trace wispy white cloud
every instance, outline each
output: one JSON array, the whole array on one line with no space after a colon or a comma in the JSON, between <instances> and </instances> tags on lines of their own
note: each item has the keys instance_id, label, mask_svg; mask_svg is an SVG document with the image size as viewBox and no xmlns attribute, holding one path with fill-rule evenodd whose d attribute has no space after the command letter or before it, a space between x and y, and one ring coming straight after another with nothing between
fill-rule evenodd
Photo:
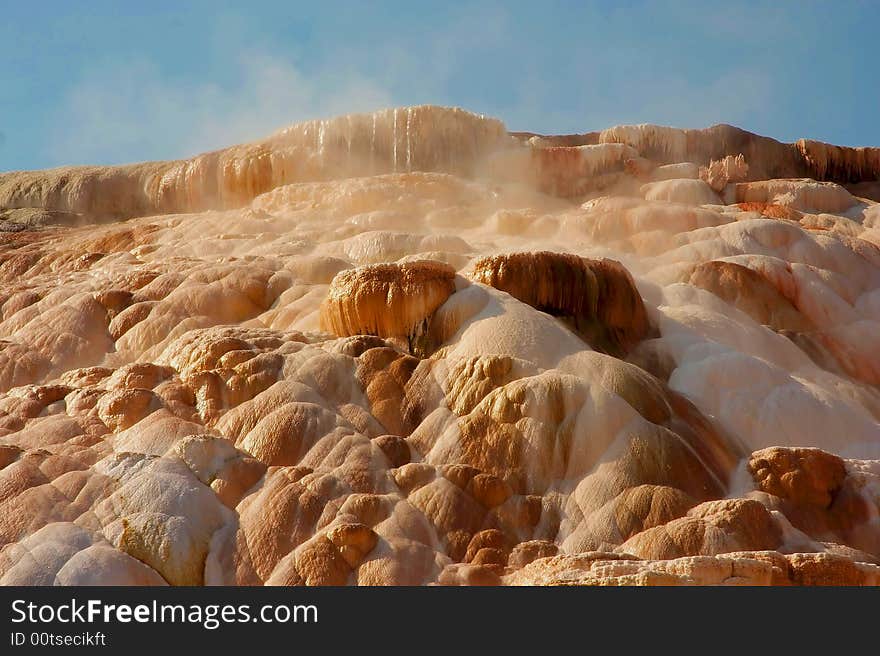
<instances>
[{"instance_id":1,"label":"wispy white cloud","mask_svg":"<svg viewBox=\"0 0 880 656\"><path fill-rule=\"evenodd\" d=\"M210 83L195 84L164 75L148 60L127 61L91 69L75 86L59 109L50 157L58 164L83 163L119 163L130 160L134 152L139 159L173 159L265 136L279 128L297 121L357 111L366 111L395 104L391 95L375 81L352 72L328 76L321 72L307 73L286 60L263 52L249 52L238 57L233 84L226 86Z\"/></svg>"},{"instance_id":2,"label":"wispy white cloud","mask_svg":"<svg viewBox=\"0 0 880 656\"><path fill-rule=\"evenodd\" d=\"M348 43L316 23L315 40L328 46L309 58L309 69L299 65L294 58L301 53L300 46L286 47L284 55L271 50L244 50L233 59L232 83L198 82L162 71L147 58L94 64L82 74L59 106L47 156L55 165L81 163L116 163L148 159L172 159L263 137L279 128L303 120L415 103L457 104L452 99L460 79L472 75L474 64L487 52L513 49L508 11L497 4L461 8L450 23L431 25L424 32L402 31L386 38ZM229 49L244 48L246 26L219 13L210 27L215 47L226 60ZM482 107L467 107L482 112Z\"/></svg>"},{"instance_id":3,"label":"wispy white cloud","mask_svg":"<svg viewBox=\"0 0 880 656\"><path fill-rule=\"evenodd\" d=\"M426 25L422 31L389 30L379 38L341 39L327 26L316 25L312 43L327 44L306 58L300 47L249 49L239 22L218 20L212 29L227 69L224 82L194 81L191 76L160 69L149 58L92 64L79 78L58 108L48 159L55 164L86 163L118 163L132 160L177 158L265 136L279 128L301 120L413 103L460 104L471 110L495 114L513 129L540 131L587 131L622 123L649 122L697 128L724 121L749 128L779 93L771 68L746 57L754 40L741 13L688 6L688 12L670 5L669 11L697 34L717 34L723 52L689 52L686 57L706 57L714 62L715 69L703 67L697 79L680 66L659 63L651 53L668 53L664 35L653 35L655 41L644 43L645 35L633 34L629 27L647 11L661 11L655 6L619 6L604 15L596 9L581 16L584 31L575 25L558 44L548 42L548 33L537 33L502 4L486 4L454 12L446 22Z\"/></svg>"}]
</instances>

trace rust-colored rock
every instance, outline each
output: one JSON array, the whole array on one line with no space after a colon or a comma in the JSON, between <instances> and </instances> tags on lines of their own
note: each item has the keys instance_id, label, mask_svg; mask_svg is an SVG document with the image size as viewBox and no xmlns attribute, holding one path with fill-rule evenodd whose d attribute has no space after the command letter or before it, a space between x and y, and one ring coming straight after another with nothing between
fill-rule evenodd
<instances>
[{"instance_id":1,"label":"rust-colored rock","mask_svg":"<svg viewBox=\"0 0 880 656\"><path fill-rule=\"evenodd\" d=\"M537 252L533 253L515 253L484 258L475 263L473 275L475 280L504 291L539 310L570 320L576 330L595 348L616 355L623 355L650 333L651 327L643 302L629 272L618 262L611 260L588 260L566 253Z\"/></svg>"},{"instance_id":2,"label":"rust-colored rock","mask_svg":"<svg viewBox=\"0 0 880 656\"><path fill-rule=\"evenodd\" d=\"M413 352L426 351L423 341L430 316L454 291L454 270L447 265L436 262L418 261L399 265L382 264L344 271L337 275L331 283L327 298L321 306L321 318L322 326L340 336L367 335L404 338Z\"/></svg>"},{"instance_id":3,"label":"rust-colored rock","mask_svg":"<svg viewBox=\"0 0 880 656\"><path fill-rule=\"evenodd\" d=\"M826 509L830 507L835 497L840 490L847 474L845 464L841 458L817 449L773 447L752 453L749 459L748 468L759 488L763 491L799 504L804 504Z\"/></svg>"}]
</instances>

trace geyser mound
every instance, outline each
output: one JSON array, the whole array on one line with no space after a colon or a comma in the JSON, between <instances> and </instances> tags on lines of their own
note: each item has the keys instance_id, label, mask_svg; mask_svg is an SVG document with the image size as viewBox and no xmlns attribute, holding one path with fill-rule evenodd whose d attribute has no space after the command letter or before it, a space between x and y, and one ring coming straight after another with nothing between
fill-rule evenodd
<instances>
[{"instance_id":1,"label":"geyser mound","mask_svg":"<svg viewBox=\"0 0 880 656\"><path fill-rule=\"evenodd\" d=\"M420 106L297 124L264 139L179 161L0 173L0 583L32 585L187 585L664 584L859 585L880 582L880 149L838 147L802 139L790 145L725 125L692 131L640 124L563 136L509 133L500 121L457 109Z\"/></svg>"}]
</instances>

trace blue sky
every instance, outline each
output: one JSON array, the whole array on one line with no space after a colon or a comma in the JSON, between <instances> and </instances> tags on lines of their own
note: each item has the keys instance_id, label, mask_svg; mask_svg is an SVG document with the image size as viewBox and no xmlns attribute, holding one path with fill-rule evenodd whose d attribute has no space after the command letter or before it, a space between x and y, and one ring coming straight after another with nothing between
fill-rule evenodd
<instances>
[{"instance_id":1,"label":"blue sky","mask_svg":"<svg viewBox=\"0 0 880 656\"><path fill-rule=\"evenodd\" d=\"M424 103L455 105L502 118L510 129L549 133L587 131L624 123L648 122L698 128L725 121L787 142L804 136L844 145L880 145L880 71L877 34L880 29L880 2L697 2L388 2L247 2L33 2L0 0L0 170L40 168L65 164L103 164L180 157L263 136L298 120L397 105Z\"/></svg>"}]
</instances>

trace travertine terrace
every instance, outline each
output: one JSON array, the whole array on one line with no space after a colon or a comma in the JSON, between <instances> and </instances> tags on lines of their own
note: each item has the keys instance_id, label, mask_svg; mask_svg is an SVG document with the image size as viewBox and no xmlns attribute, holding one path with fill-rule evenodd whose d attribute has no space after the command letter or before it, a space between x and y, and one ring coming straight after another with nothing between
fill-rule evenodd
<instances>
[{"instance_id":1,"label":"travertine terrace","mask_svg":"<svg viewBox=\"0 0 880 656\"><path fill-rule=\"evenodd\" d=\"M341 585L880 584L880 149L842 148L804 139L790 145L725 125L690 131L643 124L561 137L509 132L502 122L457 109L421 106L298 124L259 141L179 161L0 173L0 584Z\"/></svg>"}]
</instances>

